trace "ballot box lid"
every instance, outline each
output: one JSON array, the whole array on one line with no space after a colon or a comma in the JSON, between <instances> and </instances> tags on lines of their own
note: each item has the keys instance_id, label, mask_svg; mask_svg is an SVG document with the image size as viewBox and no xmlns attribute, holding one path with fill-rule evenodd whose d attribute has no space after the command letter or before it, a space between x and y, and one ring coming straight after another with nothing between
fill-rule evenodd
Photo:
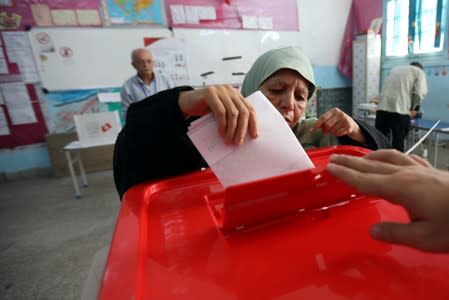
<instances>
[{"instance_id":1,"label":"ballot box lid","mask_svg":"<svg viewBox=\"0 0 449 300\"><path fill-rule=\"evenodd\" d=\"M207 200L207 195L221 192L223 188L210 169L182 176L136 186L126 193L120 209L100 289L99 299L315 299L449 299L449 255L427 253L403 246L389 244L374 240L369 235L369 229L375 223L385 221L408 222L408 216L403 209L382 199L359 194L333 204L299 211L267 220L240 230L226 232L219 228L210 211ZM308 152L317 169L323 171L331 153L344 153L362 155L368 151L357 147L340 146ZM331 185L330 194L337 188Z\"/></svg>"}]
</instances>

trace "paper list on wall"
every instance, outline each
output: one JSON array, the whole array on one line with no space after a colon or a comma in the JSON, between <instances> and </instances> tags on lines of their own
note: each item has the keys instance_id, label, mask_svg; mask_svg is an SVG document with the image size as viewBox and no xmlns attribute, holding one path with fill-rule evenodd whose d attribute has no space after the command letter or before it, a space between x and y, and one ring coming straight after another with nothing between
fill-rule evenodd
<instances>
[{"instance_id":1,"label":"paper list on wall","mask_svg":"<svg viewBox=\"0 0 449 300\"><path fill-rule=\"evenodd\" d=\"M191 84L185 56L185 47L183 41L169 38L161 39L149 45L148 47L153 54L154 60L154 68L155 72L159 72L169 76L174 83L178 86Z\"/></svg>"},{"instance_id":2,"label":"paper list on wall","mask_svg":"<svg viewBox=\"0 0 449 300\"><path fill-rule=\"evenodd\" d=\"M2 47L0 47L0 74L9 74L9 72L7 63L6 59L4 55L4 51Z\"/></svg>"},{"instance_id":3,"label":"paper list on wall","mask_svg":"<svg viewBox=\"0 0 449 300\"><path fill-rule=\"evenodd\" d=\"M171 5L170 8L171 15L173 24L185 24L186 22L186 16L184 10L184 6L182 5Z\"/></svg>"},{"instance_id":4,"label":"paper list on wall","mask_svg":"<svg viewBox=\"0 0 449 300\"><path fill-rule=\"evenodd\" d=\"M39 76L35 65L32 50L28 38L24 32L3 32L2 36L5 42L6 51L9 61L13 63L16 63L19 69L22 80L27 83L34 83L39 81ZM0 73L2 72L1 65L1 57L0 60ZM4 66L7 68L6 61Z\"/></svg>"},{"instance_id":5,"label":"paper list on wall","mask_svg":"<svg viewBox=\"0 0 449 300\"><path fill-rule=\"evenodd\" d=\"M100 15L99 14L98 10L92 9L79 9L81 10L76 10L76 15L80 25L101 25Z\"/></svg>"},{"instance_id":6,"label":"paper list on wall","mask_svg":"<svg viewBox=\"0 0 449 300\"><path fill-rule=\"evenodd\" d=\"M49 4L30 4L30 7L32 12L33 18L36 23L36 25L41 26L52 26L53 24L50 9L48 5Z\"/></svg>"},{"instance_id":7,"label":"paper list on wall","mask_svg":"<svg viewBox=\"0 0 449 300\"><path fill-rule=\"evenodd\" d=\"M5 32L2 32L2 36L5 45L8 58L10 63L15 63L19 60L17 60L17 55L16 55L18 50L23 49L30 48L28 37L27 38L26 32L14 31L15 32L9 31Z\"/></svg>"},{"instance_id":8,"label":"paper list on wall","mask_svg":"<svg viewBox=\"0 0 449 300\"><path fill-rule=\"evenodd\" d=\"M31 102L25 83L5 83L0 85L0 90L3 96L13 125L19 125L23 124L36 123L37 119L33 108Z\"/></svg>"},{"instance_id":9,"label":"paper list on wall","mask_svg":"<svg viewBox=\"0 0 449 300\"><path fill-rule=\"evenodd\" d=\"M6 118L5 114L4 109L3 107L0 107L0 136L9 135L10 135L10 132L8 124Z\"/></svg>"}]
</instances>

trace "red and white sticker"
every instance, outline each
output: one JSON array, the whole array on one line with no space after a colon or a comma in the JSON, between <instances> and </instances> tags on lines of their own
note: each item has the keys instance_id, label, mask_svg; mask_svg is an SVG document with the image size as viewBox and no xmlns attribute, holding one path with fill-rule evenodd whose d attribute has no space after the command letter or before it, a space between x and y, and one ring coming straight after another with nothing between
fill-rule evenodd
<instances>
[{"instance_id":1,"label":"red and white sticker","mask_svg":"<svg viewBox=\"0 0 449 300\"><path fill-rule=\"evenodd\" d=\"M39 44L45 45L51 43L51 39L49 35L43 32L40 32L36 34L36 39Z\"/></svg>"},{"instance_id":2,"label":"red and white sticker","mask_svg":"<svg viewBox=\"0 0 449 300\"><path fill-rule=\"evenodd\" d=\"M73 50L71 48L67 47L63 47L59 48L59 53L62 57L67 58L69 58L73 56Z\"/></svg>"}]
</instances>

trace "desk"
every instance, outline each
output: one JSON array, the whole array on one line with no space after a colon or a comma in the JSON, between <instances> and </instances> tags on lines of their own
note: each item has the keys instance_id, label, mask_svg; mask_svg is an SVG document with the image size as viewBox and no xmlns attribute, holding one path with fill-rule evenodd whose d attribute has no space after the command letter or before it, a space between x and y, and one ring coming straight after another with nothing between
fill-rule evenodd
<instances>
[{"instance_id":1,"label":"desk","mask_svg":"<svg viewBox=\"0 0 449 300\"><path fill-rule=\"evenodd\" d=\"M83 145L80 141L76 140L78 141L73 141L69 143L63 148L65 156L74 187L75 191L75 198L79 200L81 196L77 178L75 171L74 166L77 162L83 185L83 187L87 187L88 184L84 168L81 157L80 151L85 149L104 146L113 145L115 141L110 142L106 143L96 144Z\"/></svg>"},{"instance_id":2,"label":"desk","mask_svg":"<svg viewBox=\"0 0 449 300\"><path fill-rule=\"evenodd\" d=\"M429 136L430 139L429 148L431 156L431 162L434 167L437 167L438 149L440 134L449 134L449 122L440 122L438 125ZM410 125L410 132L418 131L422 130L427 131L437 122L433 120L419 119L412 119ZM411 134L411 138L412 146L415 142L414 139L415 134Z\"/></svg>"}]
</instances>

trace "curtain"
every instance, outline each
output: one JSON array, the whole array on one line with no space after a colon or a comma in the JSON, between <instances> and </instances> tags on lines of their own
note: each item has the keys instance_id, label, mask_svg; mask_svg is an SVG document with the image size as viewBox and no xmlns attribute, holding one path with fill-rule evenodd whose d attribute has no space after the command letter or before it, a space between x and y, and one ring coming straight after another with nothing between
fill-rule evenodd
<instances>
[{"instance_id":1,"label":"curtain","mask_svg":"<svg viewBox=\"0 0 449 300\"><path fill-rule=\"evenodd\" d=\"M368 29L372 19L382 17L382 0L352 0L351 7L346 26L343 38L338 67L339 72L346 77L352 79L352 43L357 34L364 32Z\"/></svg>"},{"instance_id":2,"label":"curtain","mask_svg":"<svg viewBox=\"0 0 449 300\"><path fill-rule=\"evenodd\" d=\"M437 0L437 6L435 28L435 36L434 47L439 47L441 42L441 30L442 16L443 4L443 0Z\"/></svg>"}]
</instances>

